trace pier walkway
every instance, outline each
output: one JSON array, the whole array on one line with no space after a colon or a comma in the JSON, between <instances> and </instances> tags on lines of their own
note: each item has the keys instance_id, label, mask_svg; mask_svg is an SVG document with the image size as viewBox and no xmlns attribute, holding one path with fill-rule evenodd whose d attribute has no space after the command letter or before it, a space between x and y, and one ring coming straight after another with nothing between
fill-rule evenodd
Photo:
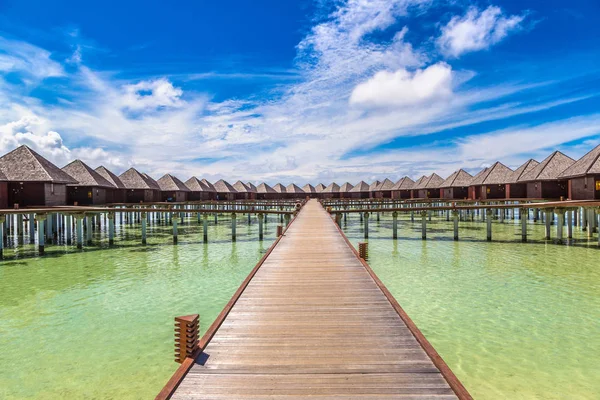
<instances>
[{"instance_id":1,"label":"pier walkway","mask_svg":"<svg viewBox=\"0 0 600 400\"><path fill-rule=\"evenodd\" d=\"M309 397L313 399L470 399L469 394L368 266L358 255L319 202L311 200L303 208L244 288L233 297L231 309L220 316L222 320L208 338L200 341L203 351L192 364L173 378L157 398L191 399L301 399Z\"/></svg>"}]
</instances>

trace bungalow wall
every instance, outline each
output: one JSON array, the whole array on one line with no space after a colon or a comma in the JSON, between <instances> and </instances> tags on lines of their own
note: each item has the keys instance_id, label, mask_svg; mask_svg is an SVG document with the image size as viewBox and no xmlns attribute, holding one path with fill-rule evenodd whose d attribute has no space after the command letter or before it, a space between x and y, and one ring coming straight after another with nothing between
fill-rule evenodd
<instances>
[{"instance_id":1,"label":"bungalow wall","mask_svg":"<svg viewBox=\"0 0 600 400\"><path fill-rule=\"evenodd\" d=\"M384 190L386 191L377 191L376 190L374 198L392 198L392 191Z\"/></svg>"},{"instance_id":2,"label":"bungalow wall","mask_svg":"<svg viewBox=\"0 0 600 400\"><path fill-rule=\"evenodd\" d=\"M369 198L369 192L348 192L350 193L345 193L345 198L354 199L365 199Z\"/></svg>"},{"instance_id":3,"label":"bungalow wall","mask_svg":"<svg viewBox=\"0 0 600 400\"><path fill-rule=\"evenodd\" d=\"M450 187L452 188L448 188L440 189L440 194L441 198L446 199L464 199L468 197L469 195L468 191L469 187Z\"/></svg>"},{"instance_id":4,"label":"bungalow wall","mask_svg":"<svg viewBox=\"0 0 600 400\"><path fill-rule=\"evenodd\" d=\"M531 182L527 183L527 198L559 199L561 197L568 198L568 181L538 181L536 182Z\"/></svg>"},{"instance_id":5,"label":"bungalow wall","mask_svg":"<svg viewBox=\"0 0 600 400\"><path fill-rule=\"evenodd\" d=\"M394 199L410 199L411 197L411 191L409 190L397 190L391 192L393 200Z\"/></svg>"},{"instance_id":6,"label":"bungalow wall","mask_svg":"<svg viewBox=\"0 0 600 400\"><path fill-rule=\"evenodd\" d=\"M569 180L569 185L568 189L569 193L568 197L573 200L600 200L600 175L596 175L594 176L587 176L575 178Z\"/></svg>"},{"instance_id":7,"label":"bungalow wall","mask_svg":"<svg viewBox=\"0 0 600 400\"><path fill-rule=\"evenodd\" d=\"M527 198L527 184L525 183L514 183L512 184L507 184L506 187L506 198L516 199L520 199Z\"/></svg>"},{"instance_id":8,"label":"bungalow wall","mask_svg":"<svg viewBox=\"0 0 600 400\"><path fill-rule=\"evenodd\" d=\"M200 201L215 200L216 196L214 192L194 191L190 192L188 192L188 201Z\"/></svg>"},{"instance_id":9,"label":"bungalow wall","mask_svg":"<svg viewBox=\"0 0 600 400\"><path fill-rule=\"evenodd\" d=\"M235 200L235 193L231 193L227 192L225 193L217 193L216 196L216 200L227 201L231 201Z\"/></svg>"},{"instance_id":10,"label":"bungalow wall","mask_svg":"<svg viewBox=\"0 0 600 400\"><path fill-rule=\"evenodd\" d=\"M106 194L107 190L104 188L85 186L67 186L67 202L70 206L76 202L80 205L102 205L107 203L106 198Z\"/></svg>"},{"instance_id":11,"label":"bungalow wall","mask_svg":"<svg viewBox=\"0 0 600 400\"><path fill-rule=\"evenodd\" d=\"M486 185L482 186L481 194L483 199L506 199L506 187L505 183L500 185Z\"/></svg>"},{"instance_id":12,"label":"bungalow wall","mask_svg":"<svg viewBox=\"0 0 600 400\"><path fill-rule=\"evenodd\" d=\"M187 192L179 191L161 191L160 194L162 203L163 202L184 202L188 200L188 194Z\"/></svg>"},{"instance_id":13,"label":"bungalow wall","mask_svg":"<svg viewBox=\"0 0 600 400\"><path fill-rule=\"evenodd\" d=\"M106 202L107 204L114 203L125 203L126 201L126 190L124 189L105 189L106 197Z\"/></svg>"},{"instance_id":14,"label":"bungalow wall","mask_svg":"<svg viewBox=\"0 0 600 400\"><path fill-rule=\"evenodd\" d=\"M258 200L274 200L279 198L280 194L278 193L258 193L257 192L256 197Z\"/></svg>"},{"instance_id":15,"label":"bungalow wall","mask_svg":"<svg viewBox=\"0 0 600 400\"><path fill-rule=\"evenodd\" d=\"M0 182L0 208L8 208L8 182Z\"/></svg>"},{"instance_id":16,"label":"bungalow wall","mask_svg":"<svg viewBox=\"0 0 600 400\"><path fill-rule=\"evenodd\" d=\"M419 189L418 192L418 198L436 198L434 199L440 198L440 189Z\"/></svg>"},{"instance_id":17,"label":"bungalow wall","mask_svg":"<svg viewBox=\"0 0 600 400\"><path fill-rule=\"evenodd\" d=\"M156 190L146 189L128 189L126 193L126 197L125 202L129 203L152 202L156 202L160 201L160 192Z\"/></svg>"},{"instance_id":18,"label":"bungalow wall","mask_svg":"<svg viewBox=\"0 0 600 400\"><path fill-rule=\"evenodd\" d=\"M65 184L58 184L39 182L8 182L7 188L8 192L7 199L8 199L7 206L10 208L14 207L14 203L24 207L27 206L59 206L67 204L67 190Z\"/></svg>"}]
</instances>

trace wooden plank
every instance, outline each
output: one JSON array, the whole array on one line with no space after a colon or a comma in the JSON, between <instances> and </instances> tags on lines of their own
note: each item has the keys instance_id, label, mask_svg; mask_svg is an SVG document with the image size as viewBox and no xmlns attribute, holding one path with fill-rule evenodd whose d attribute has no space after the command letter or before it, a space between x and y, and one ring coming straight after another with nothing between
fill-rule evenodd
<instances>
[{"instance_id":1,"label":"wooden plank","mask_svg":"<svg viewBox=\"0 0 600 400\"><path fill-rule=\"evenodd\" d=\"M320 204L314 200L308 202L291 225L251 274L201 342L203 351L180 377L177 387L171 387L165 398L184 399L276 399L280 398L343 399L351 398L388 399L471 399L467 392L457 392L455 382L440 370L440 364L414 330L410 320L403 318L395 301L364 262L358 259L353 248Z\"/></svg>"}]
</instances>

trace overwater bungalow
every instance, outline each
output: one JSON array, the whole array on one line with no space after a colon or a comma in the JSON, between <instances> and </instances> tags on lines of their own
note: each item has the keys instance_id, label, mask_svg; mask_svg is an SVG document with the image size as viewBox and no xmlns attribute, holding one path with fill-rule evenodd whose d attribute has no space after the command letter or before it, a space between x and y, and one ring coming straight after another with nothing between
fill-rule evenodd
<instances>
[{"instance_id":1,"label":"overwater bungalow","mask_svg":"<svg viewBox=\"0 0 600 400\"><path fill-rule=\"evenodd\" d=\"M359 198L366 199L364 198L369 198L369 186L366 182L362 181L361 181L346 193L347 197L355 199Z\"/></svg>"},{"instance_id":2,"label":"overwater bungalow","mask_svg":"<svg viewBox=\"0 0 600 400\"><path fill-rule=\"evenodd\" d=\"M278 195L277 198L279 199L283 199L287 197L287 194L285 186L284 187L281 183L277 183L277 184L273 186L273 188Z\"/></svg>"},{"instance_id":3,"label":"overwater bungalow","mask_svg":"<svg viewBox=\"0 0 600 400\"><path fill-rule=\"evenodd\" d=\"M411 192L410 199L419 198L419 188L424 186L426 183L428 177L424 175L417 179L411 189Z\"/></svg>"},{"instance_id":4,"label":"overwater bungalow","mask_svg":"<svg viewBox=\"0 0 600 400\"><path fill-rule=\"evenodd\" d=\"M249 182L247 182L246 185L248 187L256 193L257 192L257 188L253 183Z\"/></svg>"},{"instance_id":5,"label":"overwater bungalow","mask_svg":"<svg viewBox=\"0 0 600 400\"><path fill-rule=\"evenodd\" d=\"M338 198L340 197L340 186L334 182L333 182L324 189L321 193L321 198L327 199Z\"/></svg>"},{"instance_id":6,"label":"overwater bungalow","mask_svg":"<svg viewBox=\"0 0 600 400\"><path fill-rule=\"evenodd\" d=\"M160 188L161 194L161 201L166 202L183 202L187 201L190 190L183 182L176 177L170 174L164 174L157 182Z\"/></svg>"},{"instance_id":7,"label":"overwater bungalow","mask_svg":"<svg viewBox=\"0 0 600 400\"><path fill-rule=\"evenodd\" d=\"M354 186L348 182L347 182L342 185L341 185L339 190L340 196L340 198L348 198L349 196L349 192Z\"/></svg>"},{"instance_id":8,"label":"overwater bungalow","mask_svg":"<svg viewBox=\"0 0 600 400\"><path fill-rule=\"evenodd\" d=\"M417 193L416 198L436 199L440 197L440 186L444 181L444 179L435 173L430 174L432 175L421 178L418 182L416 182L413 188L413 195L414 193L415 189Z\"/></svg>"},{"instance_id":9,"label":"overwater bungalow","mask_svg":"<svg viewBox=\"0 0 600 400\"><path fill-rule=\"evenodd\" d=\"M257 199L262 200L267 200L278 199L279 195L277 191L275 191L272 187L265 183L262 183L257 186Z\"/></svg>"},{"instance_id":10,"label":"overwater bungalow","mask_svg":"<svg viewBox=\"0 0 600 400\"><path fill-rule=\"evenodd\" d=\"M301 188L296 185L292 183L286 187L286 189L287 197L291 199L300 199L304 197L305 193Z\"/></svg>"},{"instance_id":11,"label":"overwater bungalow","mask_svg":"<svg viewBox=\"0 0 600 400\"><path fill-rule=\"evenodd\" d=\"M381 183L375 190L374 195L375 198L392 198L392 190L395 184L390 180L386 178Z\"/></svg>"},{"instance_id":12,"label":"overwater bungalow","mask_svg":"<svg viewBox=\"0 0 600 400\"><path fill-rule=\"evenodd\" d=\"M568 198L574 200L600 200L600 144L561 173L558 179L568 179Z\"/></svg>"},{"instance_id":13,"label":"overwater bungalow","mask_svg":"<svg viewBox=\"0 0 600 400\"><path fill-rule=\"evenodd\" d=\"M317 194L319 194L327 187L324 184L320 183L315 186L315 190Z\"/></svg>"},{"instance_id":14,"label":"overwater bungalow","mask_svg":"<svg viewBox=\"0 0 600 400\"><path fill-rule=\"evenodd\" d=\"M469 195L468 193L470 184L473 178L474 177L463 169L459 169L449 176L440 186L440 198L445 199L467 199Z\"/></svg>"},{"instance_id":15,"label":"overwater bungalow","mask_svg":"<svg viewBox=\"0 0 600 400\"><path fill-rule=\"evenodd\" d=\"M96 172L113 185L113 189L109 191L106 191L106 203L124 203L126 200L126 187L117 175L103 166L100 166L95 169L95 173Z\"/></svg>"},{"instance_id":16,"label":"overwater bungalow","mask_svg":"<svg viewBox=\"0 0 600 400\"><path fill-rule=\"evenodd\" d=\"M157 202L161 201L161 193L160 188L157 182L146 174L141 173L132 167L120 175L119 177L126 189L125 201L128 203L151 202Z\"/></svg>"},{"instance_id":17,"label":"overwater bungalow","mask_svg":"<svg viewBox=\"0 0 600 400\"><path fill-rule=\"evenodd\" d=\"M545 199L556 199L568 197L568 179L564 178L559 178L564 171L575 163L575 160L567 156L559 151L555 151L538 165L519 179L518 183L527 183L527 198L532 199L544 198Z\"/></svg>"},{"instance_id":18,"label":"overwater bungalow","mask_svg":"<svg viewBox=\"0 0 600 400\"><path fill-rule=\"evenodd\" d=\"M67 204L67 184L77 184L76 180L26 145L23 145L8 153L0 158L0 170L6 183L6 196L4 202L8 208L13 208L15 204L22 206L59 206Z\"/></svg>"},{"instance_id":19,"label":"overwater bungalow","mask_svg":"<svg viewBox=\"0 0 600 400\"><path fill-rule=\"evenodd\" d=\"M251 200L256 199L256 190L252 188L248 185L239 180L233 185L233 187L237 192L235 196L236 200Z\"/></svg>"},{"instance_id":20,"label":"overwater bungalow","mask_svg":"<svg viewBox=\"0 0 600 400\"><path fill-rule=\"evenodd\" d=\"M221 178L220 180L214 183L213 186L216 192L216 200L223 200L232 201L236 199L237 190L230 184Z\"/></svg>"},{"instance_id":21,"label":"overwater bungalow","mask_svg":"<svg viewBox=\"0 0 600 400\"><path fill-rule=\"evenodd\" d=\"M0 209L7 208L8 206L8 181L6 176L0 169Z\"/></svg>"},{"instance_id":22,"label":"overwater bungalow","mask_svg":"<svg viewBox=\"0 0 600 400\"><path fill-rule=\"evenodd\" d=\"M495 162L492 166L485 168L473 177L469 189L469 198L473 200L498 199L506 199L506 184L508 181L510 176L514 171L500 162Z\"/></svg>"},{"instance_id":23,"label":"overwater bungalow","mask_svg":"<svg viewBox=\"0 0 600 400\"><path fill-rule=\"evenodd\" d=\"M380 186L382 181L376 180L369 185L369 198L375 198L375 195L377 190Z\"/></svg>"},{"instance_id":24,"label":"overwater bungalow","mask_svg":"<svg viewBox=\"0 0 600 400\"><path fill-rule=\"evenodd\" d=\"M539 162L533 159L530 159L518 168L508 177L508 181L506 187L505 195L507 199L522 199L527 197L527 184L522 182L520 184L518 181L522 176L530 171L538 165L539 165Z\"/></svg>"},{"instance_id":25,"label":"overwater bungalow","mask_svg":"<svg viewBox=\"0 0 600 400\"><path fill-rule=\"evenodd\" d=\"M416 183L412 179L406 176L402 178L397 182L396 182L392 188L392 198L397 199L410 199L412 194L412 189Z\"/></svg>"},{"instance_id":26,"label":"overwater bungalow","mask_svg":"<svg viewBox=\"0 0 600 400\"><path fill-rule=\"evenodd\" d=\"M188 193L188 201L197 201L214 200L216 197L216 192L212 184L204 179L200 180L194 176L185 182L186 187L190 190Z\"/></svg>"},{"instance_id":27,"label":"overwater bungalow","mask_svg":"<svg viewBox=\"0 0 600 400\"><path fill-rule=\"evenodd\" d=\"M304 191L305 195L310 197L313 198L317 197L317 193L315 187L310 184L307 184L303 186L302 189Z\"/></svg>"},{"instance_id":28,"label":"overwater bungalow","mask_svg":"<svg viewBox=\"0 0 600 400\"><path fill-rule=\"evenodd\" d=\"M61 169L75 179L77 183L67 185L67 204L90 205L102 205L108 203L107 198L113 199L112 192L117 188L110 182L97 172L80 160L75 160Z\"/></svg>"}]
</instances>

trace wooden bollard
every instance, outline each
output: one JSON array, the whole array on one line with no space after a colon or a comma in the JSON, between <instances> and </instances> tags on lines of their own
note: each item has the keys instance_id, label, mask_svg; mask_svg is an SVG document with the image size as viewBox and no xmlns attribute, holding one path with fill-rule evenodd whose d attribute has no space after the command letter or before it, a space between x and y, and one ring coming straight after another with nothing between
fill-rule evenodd
<instances>
[{"instance_id":1,"label":"wooden bollard","mask_svg":"<svg viewBox=\"0 0 600 400\"><path fill-rule=\"evenodd\" d=\"M182 363L187 358L193 357L198 342L199 334L199 315L197 314L175 317L175 362Z\"/></svg>"},{"instance_id":2,"label":"wooden bollard","mask_svg":"<svg viewBox=\"0 0 600 400\"><path fill-rule=\"evenodd\" d=\"M359 257L364 260L367 260L368 258L368 243L366 242L360 242L358 243L359 251Z\"/></svg>"},{"instance_id":3,"label":"wooden bollard","mask_svg":"<svg viewBox=\"0 0 600 400\"><path fill-rule=\"evenodd\" d=\"M278 237L282 236L283 232L283 227L282 225L278 225L277 228L277 237Z\"/></svg>"}]
</instances>

